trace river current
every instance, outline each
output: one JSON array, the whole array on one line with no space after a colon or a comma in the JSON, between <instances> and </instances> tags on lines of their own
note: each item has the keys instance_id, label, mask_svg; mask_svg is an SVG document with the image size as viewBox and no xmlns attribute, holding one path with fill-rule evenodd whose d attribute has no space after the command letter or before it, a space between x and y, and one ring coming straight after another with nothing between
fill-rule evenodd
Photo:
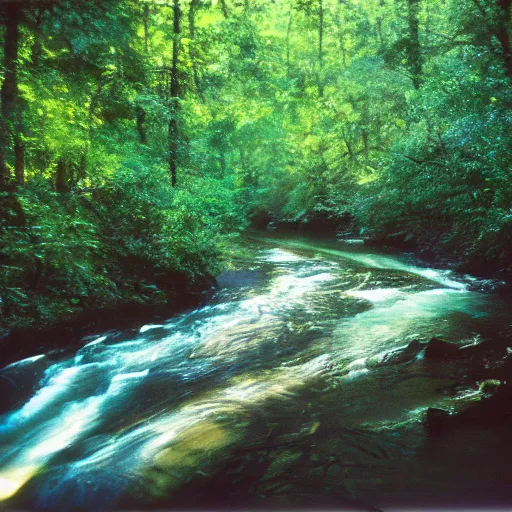
<instances>
[{"instance_id":1,"label":"river current","mask_svg":"<svg viewBox=\"0 0 512 512\"><path fill-rule=\"evenodd\" d=\"M74 355L43 354L11 364L0 372L19 393L17 405L0 418L0 501L9 506L39 510L98 510L164 508L323 508L361 510L391 507L463 506L468 503L482 507L512 503L507 465L512 453L509 428L467 430L439 440L430 439L423 424L427 407L447 407L474 390L463 378L464 369L450 362L425 362L421 351L408 365L380 365L387 355L417 340L426 341L434 335L456 343L475 343L509 325L511 316L505 299L475 291L474 279L416 265L401 257L371 251L357 241L328 242L299 237L259 237L250 242L254 256L219 277L220 290L207 305L158 324L143 325L137 332L111 332L91 338Z\"/></svg>"}]
</instances>

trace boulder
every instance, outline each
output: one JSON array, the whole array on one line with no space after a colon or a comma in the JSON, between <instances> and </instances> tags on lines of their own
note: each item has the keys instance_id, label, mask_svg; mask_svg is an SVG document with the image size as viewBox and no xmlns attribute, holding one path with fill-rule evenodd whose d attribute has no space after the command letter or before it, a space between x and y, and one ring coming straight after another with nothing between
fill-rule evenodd
<instances>
[{"instance_id":1,"label":"boulder","mask_svg":"<svg viewBox=\"0 0 512 512\"><path fill-rule=\"evenodd\" d=\"M425 358L434 360L451 359L460 356L459 350L459 346L448 342L444 340L439 338L433 337L427 344L425 350Z\"/></svg>"},{"instance_id":2,"label":"boulder","mask_svg":"<svg viewBox=\"0 0 512 512\"><path fill-rule=\"evenodd\" d=\"M479 391L485 396L491 396L497 393L501 384L500 380L494 379L488 379L480 383L479 387Z\"/></svg>"},{"instance_id":3,"label":"boulder","mask_svg":"<svg viewBox=\"0 0 512 512\"><path fill-rule=\"evenodd\" d=\"M391 351L379 356L371 357L366 361L366 366L369 368L402 364L414 360L418 354L422 351L425 346L424 344L417 340L413 340L404 348Z\"/></svg>"},{"instance_id":4,"label":"boulder","mask_svg":"<svg viewBox=\"0 0 512 512\"><path fill-rule=\"evenodd\" d=\"M426 420L426 426L429 433L435 435L439 434L446 426L452 417L449 411L442 409L431 407L427 409Z\"/></svg>"}]
</instances>

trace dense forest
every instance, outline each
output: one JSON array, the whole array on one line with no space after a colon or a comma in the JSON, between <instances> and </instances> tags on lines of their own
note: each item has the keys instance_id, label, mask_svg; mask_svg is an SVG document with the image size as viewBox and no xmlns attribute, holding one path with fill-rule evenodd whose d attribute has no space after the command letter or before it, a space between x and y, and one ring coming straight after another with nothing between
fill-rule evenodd
<instances>
[{"instance_id":1,"label":"dense forest","mask_svg":"<svg viewBox=\"0 0 512 512\"><path fill-rule=\"evenodd\" d=\"M510 38L512 1L504 0L0 0L1 75L0 164L0 298L2 332L34 326L49 326L90 311L122 304L181 303L185 292L210 288L224 254L249 224L341 222L372 243L387 244L457 261L465 271L481 274L497 271L508 276L512 253L511 167L512 159L512 46Z\"/></svg>"}]
</instances>

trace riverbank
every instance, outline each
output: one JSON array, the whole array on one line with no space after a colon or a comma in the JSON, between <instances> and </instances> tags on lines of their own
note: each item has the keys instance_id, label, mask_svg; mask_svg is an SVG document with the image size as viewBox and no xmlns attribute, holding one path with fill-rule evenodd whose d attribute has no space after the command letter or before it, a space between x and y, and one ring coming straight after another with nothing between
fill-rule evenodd
<instances>
[{"instance_id":1,"label":"riverbank","mask_svg":"<svg viewBox=\"0 0 512 512\"><path fill-rule=\"evenodd\" d=\"M137 332L139 327L145 323L158 323L201 306L211 300L219 286L230 286L229 271L240 267L252 253L250 245L238 236L233 236L218 245L217 267L218 271L215 276L211 275L198 276L194 283L185 275L171 275L168 280L160 280L159 285L146 283L142 291L136 282L132 282L131 293L120 296L108 305L99 307L91 306L82 310L78 310L73 314L63 314L61 319L57 318L50 324L41 323L36 326L30 325L3 330L0 340L0 368L14 361L44 353L54 352L58 354L65 354L78 349L86 343L90 337L98 336L102 333L113 330L124 335ZM236 276L235 281L240 282L240 276ZM133 280L133 275L125 278Z\"/></svg>"},{"instance_id":2,"label":"riverbank","mask_svg":"<svg viewBox=\"0 0 512 512\"><path fill-rule=\"evenodd\" d=\"M235 220L217 209L214 224L211 220L209 198L204 198L195 193L194 184L175 190L170 185L167 174L161 169L123 169L113 175L110 182L90 190L58 193L43 179L0 195L0 236L2 243L0 254L0 361L4 363L40 351L46 351L72 344L82 336L98 331L131 325L131 318L146 319L156 315L168 315L201 302L215 283L214 275L219 272L222 244L235 236L243 222L241 217Z\"/></svg>"},{"instance_id":3,"label":"riverbank","mask_svg":"<svg viewBox=\"0 0 512 512\"><path fill-rule=\"evenodd\" d=\"M0 340L0 367L20 359L38 354L52 352L64 353L75 350L85 343L84 338L113 329L117 331L128 331L139 326L145 322L154 322L161 321L188 310L197 307L207 301L214 292L214 278L207 280L200 286L172 289L172 295L157 289L152 297L144 296L139 296L104 307L86 309L75 314L70 318L55 321L52 325L44 325L28 327L18 327L4 333Z\"/></svg>"},{"instance_id":4,"label":"riverbank","mask_svg":"<svg viewBox=\"0 0 512 512\"><path fill-rule=\"evenodd\" d=\"M50 324L40 323L35 326L18 327L4 331L0 339L0 365L2 366L23 358L50 351L60 351L73 350L81 346L83 338L112 329L129 330L146 322L159 322L203 304L213 296L216 288L216 277L204 276L195 284L190 283L186 275L180 275L178 279L160 280L159 286L147 282L143 289L134 281L131 286L131 292L101 307L90 306L72 313L63 312L61 319L57 318ZM339 242L346 240L360 241L368 247L397 255L399 250L418 266L432 266L453 271L462 275L466 273L464 264L452 262L447 256L411 243L402 243L393 238L374 238L359 227L354 216L347 212L340 216L317 214L294 220L274 220L270 217L253 218L253 226L268 233L309 235ZM510 282L504 282L498 272L489 271L474 275L483 279L473 280L473 289L487 293L504 292L510 289ZM251 254L250 245L240 239L232 239L222 244L219 259L224 262L220 267L229 268L234 260L243 260L243 253Z\"/></svg>"}]
</instances>

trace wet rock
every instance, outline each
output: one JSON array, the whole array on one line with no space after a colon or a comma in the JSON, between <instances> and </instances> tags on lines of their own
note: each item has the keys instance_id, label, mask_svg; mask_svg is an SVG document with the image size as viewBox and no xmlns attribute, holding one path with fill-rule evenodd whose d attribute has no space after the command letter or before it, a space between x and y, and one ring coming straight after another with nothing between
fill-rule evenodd
<instances>
[{"instance_id":1,"label":"wet rock","mask_svg":"<svg viewBox=\"0 0 512 512\"><path fill-rule=\"evenodd\" d=\"M406 362L411 360L415 358L425 347L424 343L423 343L418 340L412 340L407 346L400 355L398 362Z\"/></svg>"},{"instance_id":2,"label":"wet rock","mask_svg":"<svg viewBox=\"0 0 512 512\"><path fill-rule=\"evenodd\" d=\"M422 351L425 346L424 344L417 340L413 340L404 348L392 351L380 356L367 359L366 365L368 368L401 364L409 362L416 358L417 355Z\"/></svg>"},{"instance_id":3,"label":"wet rock","mask_svg":"<svg viewBox=\"0 0 512 512\"><path fill-rule=\"evenodd\" d=\"M489 396L496 394L499 389L501 385L501 381L500 381L496 379L488 379L479 384L479 391L483 394Z\"/></svg>"},{"instance_id":4,"label":"wet rock","mask_svg":"<svg viewBox=\"0 0 512 512\"><path fill-rule=\"evenodd\" d=\"M16 395L19 390L19 388L15 382L11 378L6 375L0 374L0 413L4 413L16 403Z\"/></svg>"},{"instance_id":5,"label":"wet rock","mask_svg":"<svg viewBox=\"0 0 512 512\"><path fill-rule=\"evenodd\" d=\"M449 420L451 416L450 412L442 409L436 408L428 408L426 416L426 425L427 429L430 433L435 435L441 432L446 425Z\"/></svg>"},{"instance_id":6,"label":"wet rock","mask_svg":"<svg viewBox=\"0 0 512 512\"><path fill-rule=\"evenodd\" d=\"M463 424L468 424L488 426L502 424L510 424L512 421L512 385L500 385L496 389L496 381L489 380L485 381L483 398L471 407L457 415L457 420ZM494 394L490 396L484 391L488 391L493 388L495 389Z\"/></svg>"},{"instance_id":7,"label":"wet rock","mask_svg":"<svg viewBox=\"0 0 512 512\"><path fill-rule=\"evenodd\" d=\"M17 362L0 370L0 414L7 412L9 409L27 400L33 393L37 385L49 363L47 357L39 356L36 358L31 358Z\"/></svg>"},{"instance_id":8,"label":"wet rock","mask_svg":"<svg viewBox=\"0 0 512 512\"><path fill-rule=\"evenodd\" d=\"M484 356L493 354L499 357L507 357L507 341L503 338L497 338L483 339L479 338L474 341L464 344L459 349L461 357L468 358L474 357L479 358Z\"/></svg>"},{"instance_id":9,"label":"wet rock","mask_svg":"<svg viewBox=\"0 0 512 512\"><path fill-rule=\"evenodd\" d=\"M441 409L429 408L427 412L427 416L426 421L428 430L433 434L437 434L449 428L459 428L469 426L474 426L489 427L506 424L512 424L512 385L505 385L494 379L489 379L480 385L481 396L480 399L472 400L470 406L455 415Z\"/></svg>"},{"instance_id":10,"label":"wet rock","mask_svg":"<svg viewBox=\"0 0 512 512\"><path fill-rule=\"evenodd\" d=\"M459 350L459 346L448 342L442 339L434 337L427 344L425 350L425 358L430 359L438 360L443 359L450 359L456 357L460 355Z\"/></svg>"},{"instance_id":11,"label":"wet rock","mask_svg":"<svg viewBox=\"0 0 512 512\"><path fill-rule=\"evenodd\" d=\"M471 292L472 291L487 293L504 293L510 291L510 284L505 281L498 279L485 279L481 280L477 280L471 283L468 288Z\"/></svg>"}]
</instances>

